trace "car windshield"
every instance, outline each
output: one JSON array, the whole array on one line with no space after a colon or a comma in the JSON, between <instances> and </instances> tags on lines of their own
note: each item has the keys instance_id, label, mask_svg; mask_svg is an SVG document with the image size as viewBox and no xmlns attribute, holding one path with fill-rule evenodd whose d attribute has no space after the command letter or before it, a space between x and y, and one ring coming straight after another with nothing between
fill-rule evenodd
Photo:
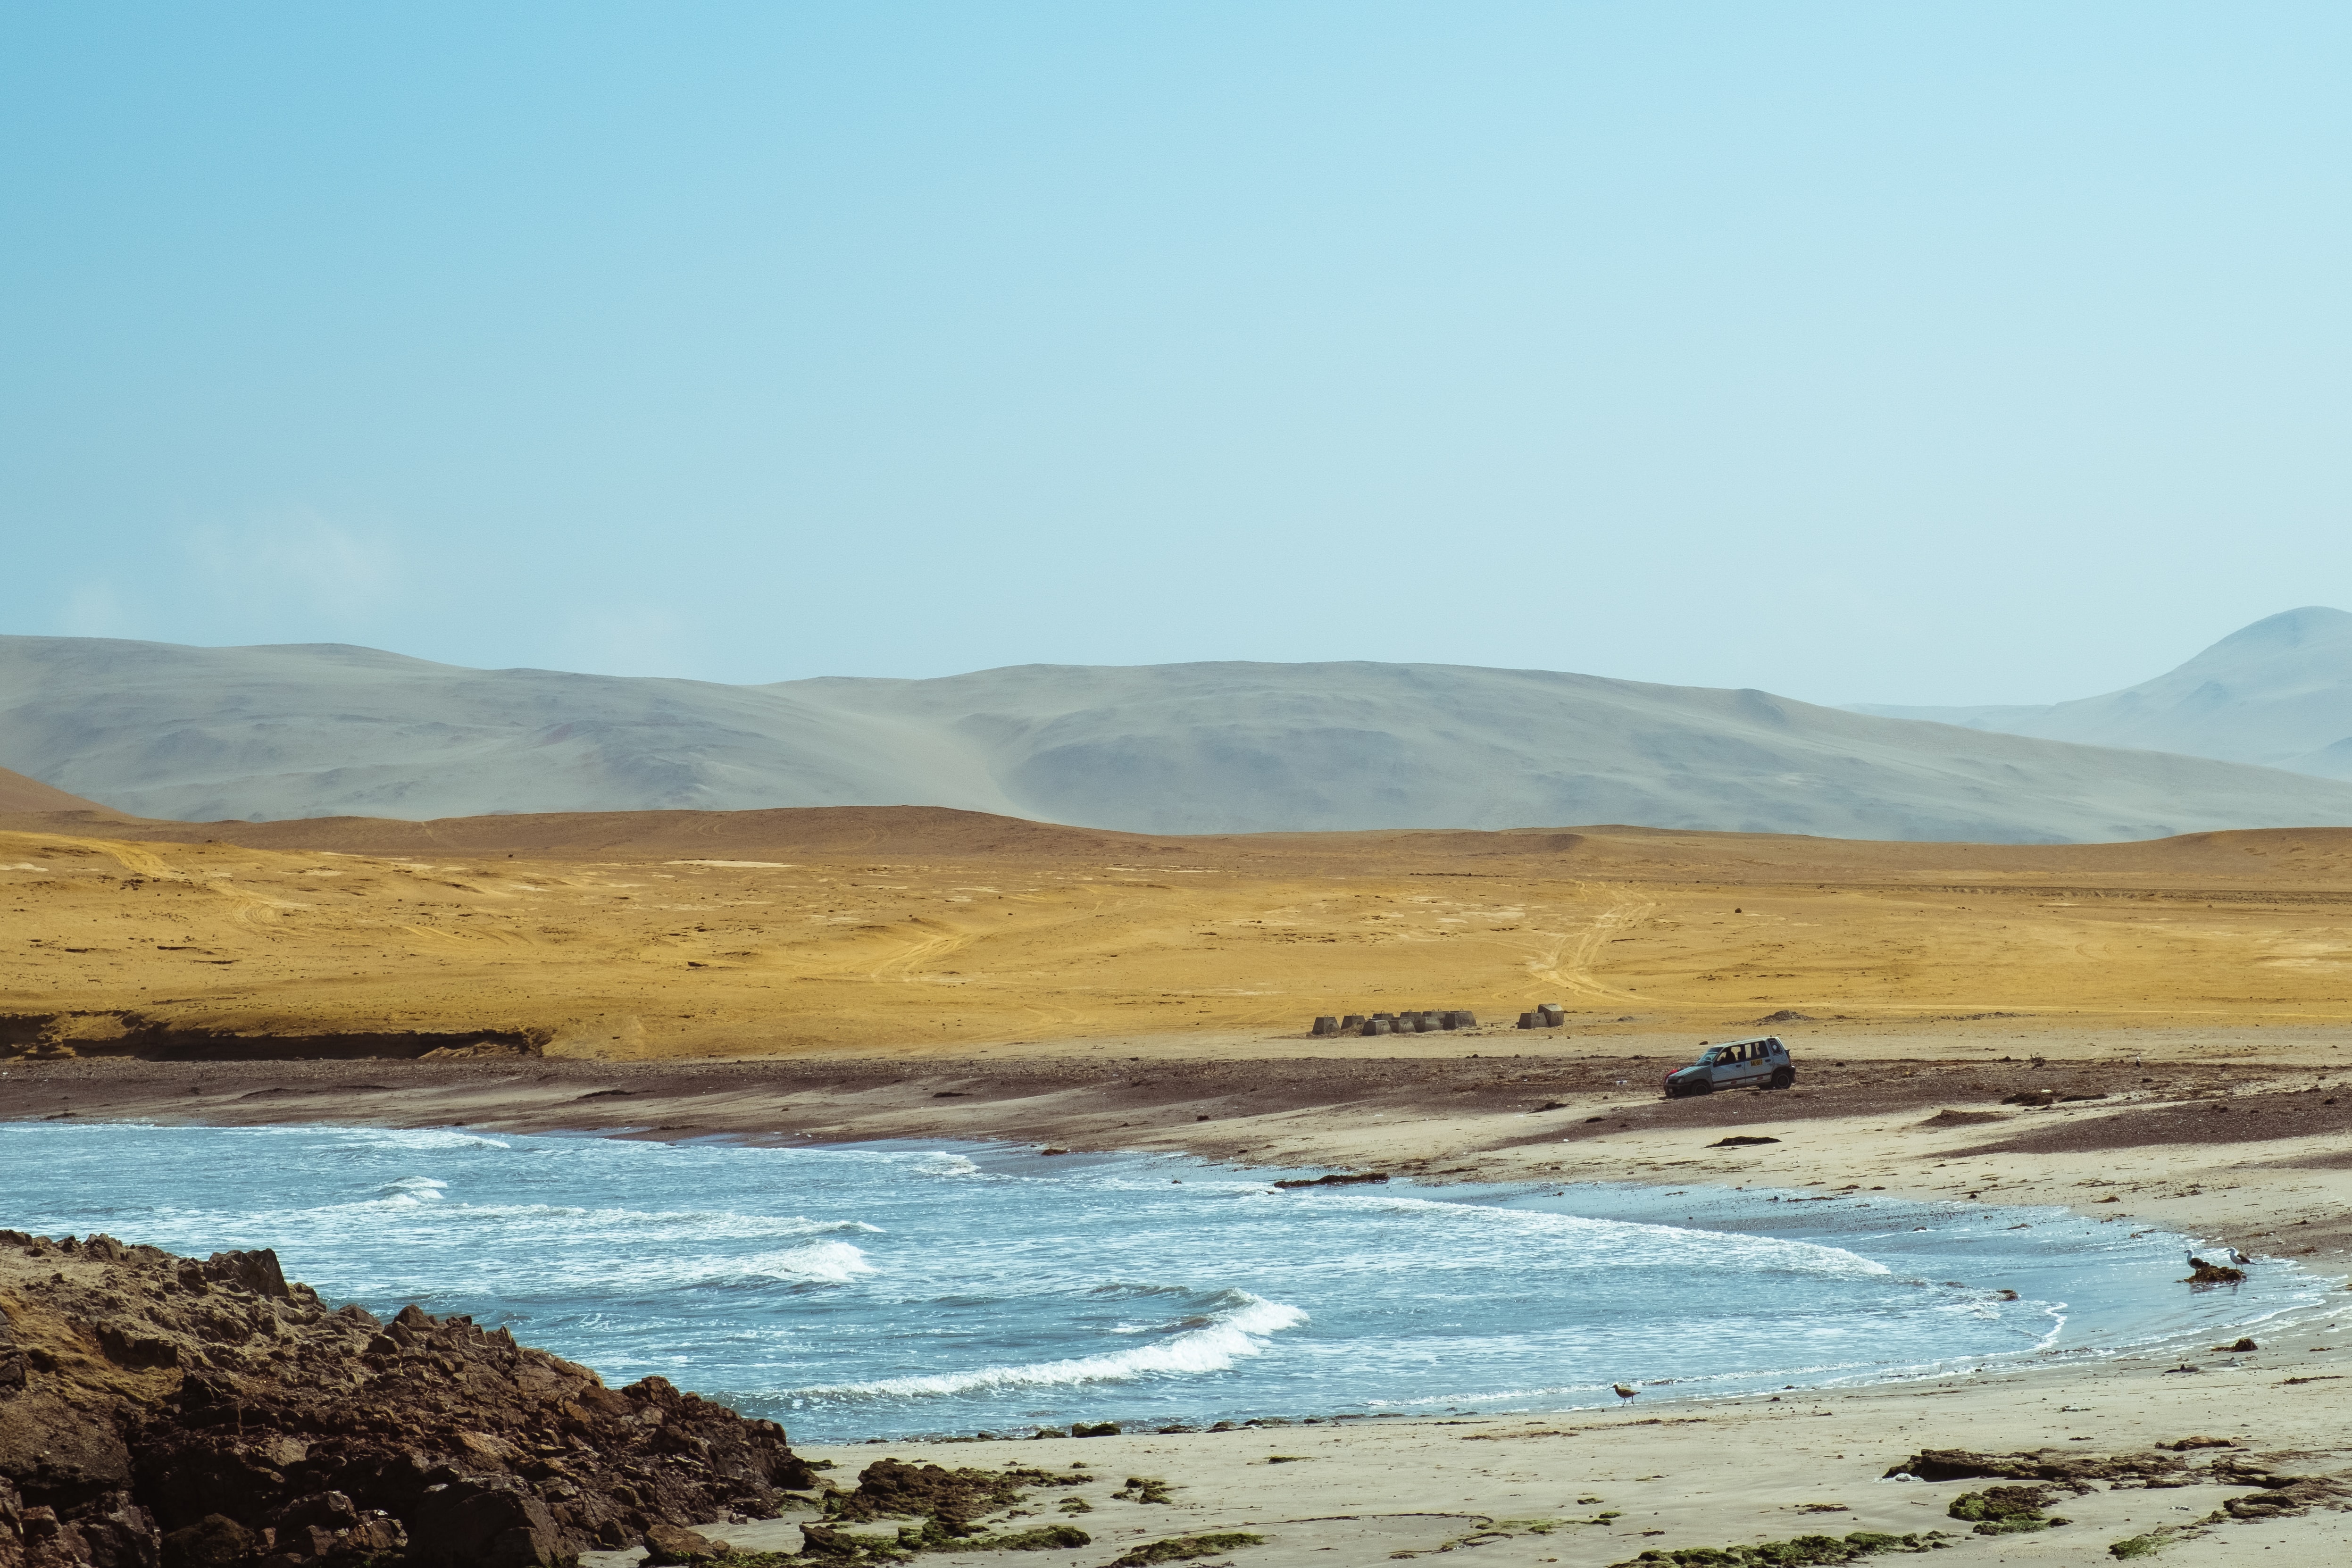
<instances>
[{"instance_id":1,"label":"car windshield","mask_svg":"<svg viewBox=\"0 0 2352 1568\"><path fill-rule=\"evenodd\" d=\"M1718 1052L1714 1049L1708 1049L1700 1053L1694 1065L1713 1065L1718 1060Z\"/></svg>"}]
</instances>

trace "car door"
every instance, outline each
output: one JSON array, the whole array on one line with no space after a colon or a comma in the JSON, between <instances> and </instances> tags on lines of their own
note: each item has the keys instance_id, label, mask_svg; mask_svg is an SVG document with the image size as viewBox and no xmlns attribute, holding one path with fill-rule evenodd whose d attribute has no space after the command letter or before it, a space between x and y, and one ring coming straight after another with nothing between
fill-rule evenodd
<instances>
[{"instance_id":1,"label":"car door","mask_svg":"<svg viewBox=\"0 0 2352 1568\"><path fill-rule=\"evenodd\" d=\"M1735 1087L1743 1081L1748 1070L1748 1065L1743 1060L1741 1047L1718 1047L1715 1064L1710 1071L1712 1085L1718 1089Z\"/></svg>"}]
</instances>

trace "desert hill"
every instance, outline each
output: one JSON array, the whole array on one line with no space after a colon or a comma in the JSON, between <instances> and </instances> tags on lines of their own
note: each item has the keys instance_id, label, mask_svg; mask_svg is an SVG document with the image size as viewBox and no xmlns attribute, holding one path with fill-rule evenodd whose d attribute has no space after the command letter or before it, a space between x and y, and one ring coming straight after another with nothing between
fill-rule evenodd
<instances>
[{"instance_id":1,"label":"desert hill","mask_svg":"<svg viewBox=\"0 0 2352 1568\"><path fill-rule=\"evenodd\" d=\"M2352 828L2229 830L2137 841L2043 845L1859 839L1665 829L1622 824L1500 830L1411 829L1193 836L1125 834L941 807L814 807L759 810L511 814L415 822L396 818L332 817L194 823L101 815L79 802L74 811L0 812L0 833L94 836L137 843L233 846L273 851L410 859L431 855L773 869L793 859L942 860L975 864L1073 863L1120 873L1213 862L1312 867L1323 874L1472 876L1496 866L1612 880L1727 883L1963 882L1981 876L2172 886L2199 879L2250 888L2278 876L2298 888L2312 875L2352 889Z\"/></svg>"},{"instance_id":2,"label":"desert hill","mask_svg":"<svg viewBox=\"0 0 2352 1568\"><path fill-rule=\"evenodd\" d=\"M774 861L778 857L943 855L964 858L1050 855L1098 858L1181 853L1192 841L1080 828L940 806L777 808L742 811L669 811L509 814L415 822L397 818L344 816L196 823L131 818L109 812L100 823L79 812L0 813L0 831L100 834L153 843L231 844L257 848L405 858L438 855L520 856L524 858L653 859L695 858Z\"/></svg>"},{"instance_id":3,"label":"desert hill","mask_svg":"<svg viewBox=\"0 0 2352 1568\"><path fill-rule=\"evenodd\" d=\"M421 820L499 814L923 805L1143 834L1507 827L1592 821L1858 838L2021 842L2127 840L2212 829L2352 823L2352 786L2210 760L2078 746L1816 707L1758 691L1669 687L1556 672L1359 663L1018 668L930 680L818 679L757 687L530 670L477 671L341 645L207 649L114 640L0 637L0 756L47 784L138 816L191 821L357 816Z\"/></svg>"},{"instance_id":4,"label":"desert hill","mask_svg":"<svg viewBox=\"0 0 2352 1568\"><path fill-rule=\"evenodd\" d=\"M2108 694L2050 705L1943 708L1857 705L1851 710L2100 746L2141 748L2273 767L2334 779L2352 779L2352 614L2312 605L2268 617L2223 638L2178 668L2146 682Z\"/></svg>"},{"instance_id":5,"label":"desert hill","mask_svg":"<svg viewBox=\"0 0 2352 1568\"><path fill-rule=\"evenodd\" d=\"M0 768L0 817L28 814L83 813L100 818L129 820L124 815L5 768Z\"/></svg>"}]
</instances>

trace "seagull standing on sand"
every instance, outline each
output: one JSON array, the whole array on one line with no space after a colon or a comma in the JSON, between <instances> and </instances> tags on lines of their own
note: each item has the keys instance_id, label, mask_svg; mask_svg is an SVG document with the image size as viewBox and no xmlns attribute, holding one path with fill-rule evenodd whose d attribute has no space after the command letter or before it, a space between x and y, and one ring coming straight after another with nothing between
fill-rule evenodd
<instances>
[{"instance_id":1,"label":"seagull standing on sand","mask_svg":"<svg viewBox=\"0 0 2352 1568\"><path fill-rule=\"evenodd\" d=\"M1612 1384L1613 1392L1623 1401L1630 1402L1636 1396L1638 1390L1633 1386L1621 1383Z\"/></svg>"}]
</instances>

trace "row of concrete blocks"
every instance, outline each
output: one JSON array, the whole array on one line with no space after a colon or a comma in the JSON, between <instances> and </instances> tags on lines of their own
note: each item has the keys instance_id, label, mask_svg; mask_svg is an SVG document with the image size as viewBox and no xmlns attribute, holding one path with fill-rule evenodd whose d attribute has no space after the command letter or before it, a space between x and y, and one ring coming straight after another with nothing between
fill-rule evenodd
<instances>
[{"instance_id":1,"label":"row of concrete blocks","mask_svg":"<svg viewBox=\"0 0 2352 1568\"><path fill-rule=\"evenodd\" d=\"M1349 1035L1370 1036L1450 1030L1477 1026L1475 1014L1466 1010L1444 1010L1337 1016L1321 1016L1315 1018L1311 1033L1317 1037Z\"/></svg>"},{"instance_id":2,"label":"row of concrete blocks","mask_svg":"<svg viewBox=\"0 0 2352 1568\"><path fill-rule=\"evenodd\" d=\"M1559 1004L1542 1004L1533 1010L1520 1015L1515 1026L1523 1029L1562 1026L1565 1022L1564 1009Z\"/></svg>"}]
</instances>

